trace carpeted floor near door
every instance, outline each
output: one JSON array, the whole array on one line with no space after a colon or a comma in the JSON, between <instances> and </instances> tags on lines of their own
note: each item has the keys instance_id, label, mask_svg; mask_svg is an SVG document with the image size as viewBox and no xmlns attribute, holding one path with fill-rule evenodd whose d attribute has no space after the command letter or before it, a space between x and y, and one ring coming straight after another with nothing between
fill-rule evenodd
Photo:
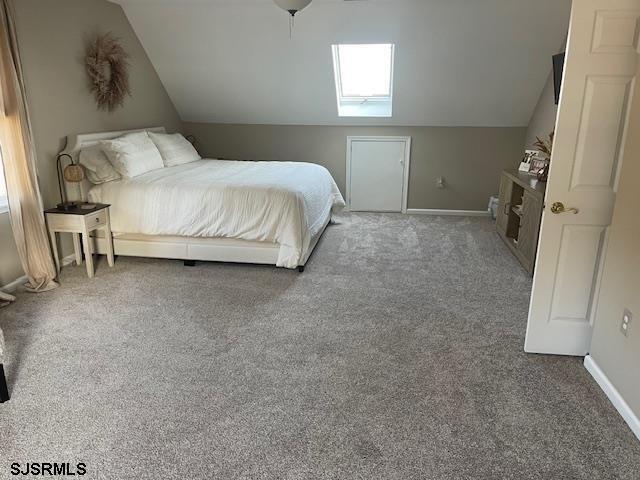
<instances>
[{"instance_id":1,"label":"carpeted floor near door","mask_svg":"<svg viewBox=\"0 0 640 480\"><path fill-rule=\"evenodd\" d=\"M59 290L37 295L19 294L18 302L0 312L0 323L6 335L9 356L6 364L13 399L0 407L0 478L8 478L11 462L86 462L90 479L575 479L637 479L640 468L640 445L581 364L582 359L529 355L522 352L531 282L498 238L489 219L345 213L329 227L303 274L271 267L202 263L191 269L176 261L119 257L113 270L100 261L95 279L87 280L83 267L66 267Z\"/></svg>"}]
</instances>

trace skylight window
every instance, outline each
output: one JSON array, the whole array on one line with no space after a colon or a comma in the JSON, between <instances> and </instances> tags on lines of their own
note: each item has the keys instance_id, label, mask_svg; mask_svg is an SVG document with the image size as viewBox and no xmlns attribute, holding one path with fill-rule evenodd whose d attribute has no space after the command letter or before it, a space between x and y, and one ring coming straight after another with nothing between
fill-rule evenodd
<instances>
[{"instance_id":1,"label":"skylight window","mask_svg":"<svg viewBox=\"0 0 640 480\"><path fill-rule=\"evenodd\" d=\"M390 117L392 113L394 44L341 44L332 46L338 108L339 116L366 117Z\"/></svg>"}]
</instances>

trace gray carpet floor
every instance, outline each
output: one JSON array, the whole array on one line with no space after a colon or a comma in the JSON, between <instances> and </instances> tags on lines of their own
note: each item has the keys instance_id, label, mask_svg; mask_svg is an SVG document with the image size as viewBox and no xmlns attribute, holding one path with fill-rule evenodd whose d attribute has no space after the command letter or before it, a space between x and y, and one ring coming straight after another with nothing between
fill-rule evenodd
<instances>
[{"instance_id":1,"label":"gray carpet floor","mask_svg":"<svg viewBox=\"0 0 640 480\"><path fill-rule=\"evenodd\" d=\"M13 399L0 407L0 478L9 478L10 462L85 462L92 479L640 479L640 445L582 365L582 359L524 354L523 345L531 281L495 234L489 219L365 214L344 214L329 227L303 274L273 267L202 263L191 269L176 261L120 257L112 270L101 260L94 280L88 280L82 267L65 267L59 290L37 295L21 293L17 303L0 311L0 324L6 333L8 352L7 368Z\"/></svg>"}]
</instances>

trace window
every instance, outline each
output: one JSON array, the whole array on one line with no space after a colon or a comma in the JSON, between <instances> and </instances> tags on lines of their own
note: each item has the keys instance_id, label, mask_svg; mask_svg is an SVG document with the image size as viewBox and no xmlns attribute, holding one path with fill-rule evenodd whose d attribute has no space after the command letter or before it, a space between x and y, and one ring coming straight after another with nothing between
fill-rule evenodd
<instances>
[{"instance_id":1,"label":"window","mask_svg":"<svg viewBox=\"0 0 640 480\"><path fill-rule=\"evenodd\" d=\"M342 44L332 46L337 97L338 109L339 116L366 117L390 117L392 112L394 49L394 44Z\"/></svg>"},{"instance_id":2,"label":"window","mask_svg":"<svg viewBox=\"0 0 640 480\"><path fill-rule=\"evenodd\" d=\"M6 213L8 210L8 204L6 187L2 162L0 158L0 213Z\"/></svg>"}]
</instances>

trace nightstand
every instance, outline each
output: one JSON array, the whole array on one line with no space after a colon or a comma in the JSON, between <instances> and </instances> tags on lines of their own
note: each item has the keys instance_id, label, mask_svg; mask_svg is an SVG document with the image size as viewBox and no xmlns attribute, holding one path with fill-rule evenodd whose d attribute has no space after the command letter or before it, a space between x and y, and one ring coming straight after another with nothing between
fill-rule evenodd
<instances>
[{"instance_id":1,"label":"nightstand","mask_svg":"<svg viewBox=\"0 0 640 480\"><path fill-rule=\"evenodd\" d=\"M82 265L81 240L84 248L88 278L93 278L94 272L91 232L96 230L103 229L107 243L107 260L110 267L114 266L114 254L109 212L110 205L104 204L92 204L94 208L84 208L80 207L69 210L63 210L56 208L45 210L46 221L54 255L57 271L60 272L60 261L57 246L56 233L72 233L76 260L77 265Z\"/></svg>"}]
</instances>

